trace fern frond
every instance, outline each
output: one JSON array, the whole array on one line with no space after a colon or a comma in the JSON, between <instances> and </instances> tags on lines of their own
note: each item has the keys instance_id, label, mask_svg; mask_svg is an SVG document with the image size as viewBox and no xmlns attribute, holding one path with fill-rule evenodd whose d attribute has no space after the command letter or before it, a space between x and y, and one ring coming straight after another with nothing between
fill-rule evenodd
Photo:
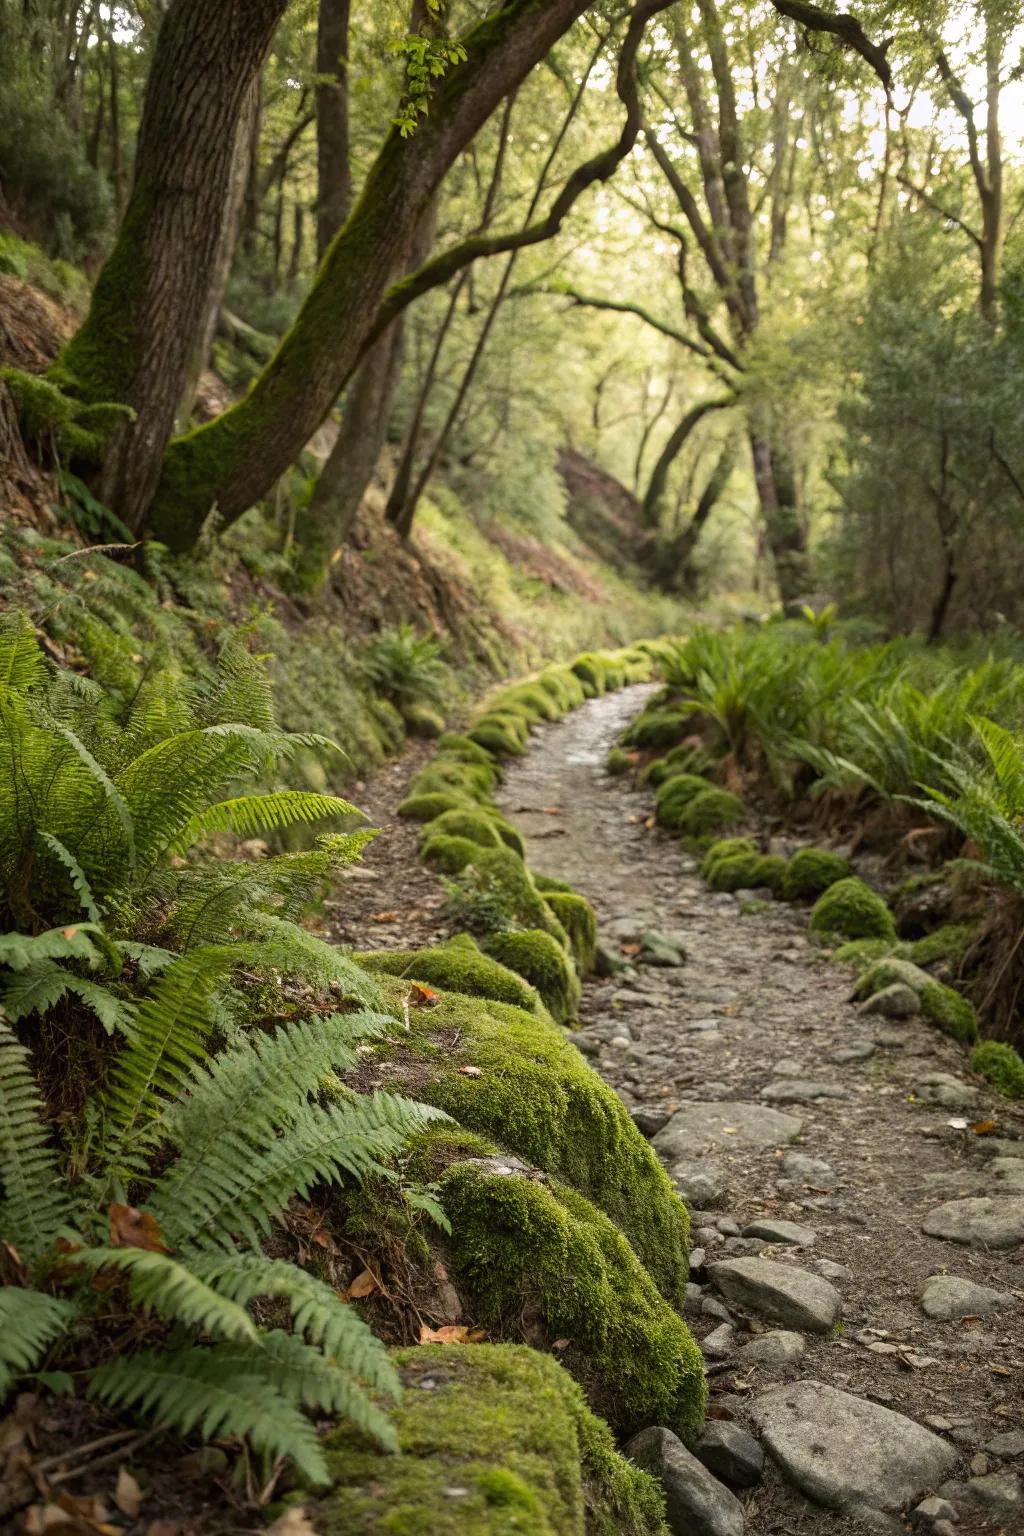
<instances>
[{"instance_id":1,"label":"fern frond","mask_svg":"<svg viewBox=\"0 0 1024 1536\"><path fill-rule=\"evenodd\" d=\"M294 1196L305 1196L316 1183L331 1184L348 1175L360 1181L372 1173L388 1176L382 1161L397 1154L411 1138L432 1121L448 1119L442 1112L391 1095L355 1096L343 1106L304 1107L281 1137L259 1151L240 1129L226 1127L211 1156L187 1185L175 1184L171 1198L158 1183L149 1204L172 1245L231 1246L237 1236L255 1247L269 1231L271 1220Z\"/></svg>"},{"instance_id":2,"label":"fern frond","mask_svg":"<svg viewBox=\"0 0 1024 1536\"><path fill-rule=\"evenodd\" d=\"M69 959L83 961L93 967L100 962L101 954L91 937L102 932L98 924L83 923L51 930L32 936L15 933L0 935L0 964L14 971L24 970L45 960Z\"/></svg>"},{"instance_id":3,"label":"fern frond","mask_svg":"<svg viewBox=\"0 0 1024 1536\"><path fill-rule=\"evenodd\" d=\"M99 924L101 916L88 879L77 859L61 840L49 832L44 831L39 834L41 840L67 872L78 898L83 911L92 923Z\"/></svg>"},{"instance_id":4,"label":"fern frond","mask_svg":"<svg viewBox=\"0 0 1024 1536\"><path fill-rule=\"evenodd\" d=\"M0 991L0 1005L10 1020L16 1022L34 1013L44 1014L70 992L95 1014L110 1035L118 1031L131 1034L134 1016L132 1005L119 998L103 985L78 976L52 961L42 961L17 973Z\"/></svg>"},{"instance_id":5,"label":"fern frond","mask_svg":"<svg viewBox=\"0 0 1024 1536\"><path fill-rule=\"evenodd\" d=\"M76 1250L72 1262L96 1273L105 1269L121 1270L129 1276L129 1288L133 1300L171 1322L181 1322L228 1340L253 1339L258 1335L255 1324L243 1307L199 1278L190 1267L168 1255L136 1247L95 1247Z\"/></svg>"},{"instance_id":6,"label":"fern frond","mask_svg":"<svg viewBox=\"0 0 1024 1536\"><path fill-rule=\"evenodd\" d=\"M314 1427L286 1396L278 1392L256 1364L239 1370L233 1346L221 1348L190 1348L173 1353L141 1352L114 1360L94 1372L89 1384L89 1395L117 1408L132 1408L185 1435L198 1430L206 1440L230 1435L247 1438L255 1450L271 1458L289 1456L310 1481L323 1485L329 1477Z\"/></svg>"},{"instance_id":7,"label":"fern frond","mask_svg":"<svg viewBox=\"0 0 1024 1536\"><path fill-rule=\"evenodd\" d=\"M358 809L345 800L330 796L297 790L283 790L270 793L245 796L219 802L205 808L192 817L175 841L175 848L182 853L210 833L232 833L241 837L254 837L276 829L302 822L308 823L334 816L361 815Z\"/></svg>"},{"instance_id":8,"label":"fern frond","mask_svg":"<svg viewBox=\"0 0 1024 1536\"><path fill-rule=\"evenodd\" d=\"M68 1326L75 1314L75 1308L70 1302L56 1298L39 1291L3 1286L0 1290L0 1402L18 1376L37 1367L48 1347Z\"/></svg>"},{"instance_id":9,"label":"fern frond","mask_svg":"<svg viewBox=\"0 0 1024 1536\"><path fill-rule=\"evenodd\" d=\"M179 957L176 952L157 946L135 941L119 940L118 947L125 958L135 962L141 977L148 979L167 969Z\"/></svg>"},{"instance_id":10,"label":"fern frond","mask_svg":"<svg viewBox=\"0 0 1024 1536\"><path fill-rule=\"evenodd\" d=\"M43 1107L30 1066L30 1055L4 1020L0 1020L0 1188L3 1198L0 1207L0 1232L19 1249L25 1262L33 1264L47 1251L67 1217L68 1205L58 1160L42 1118Z\"/></svg>"},{"instance_id":11,"label":"fern frond","mask_svg":"<svg viewBox=\"0 0 1024 1536\"><path fill-rule=\"evenodd\" d=\"M249 936L257 941L248 957L251 964L261 970L277 970L292 976L299 975L318 990L329 991L355 1001L370 1009L380 1009L383 1005L383 994L374 978L340 949L329 944L295 923L268 913L254 912L247 917L246 926Z\"/></svg>"},{"instance_id":12,"label":"fern frond","mask_svg":"<svg viewBox=\"0 0 1024 1536\"><path fill-rule=\"evenodd\" d=\"M20 611L0 619L0 687L26 692L42 685L46 676L46 663L36 638L35 628L26 614Z\"/></svg>"}]
</instances>

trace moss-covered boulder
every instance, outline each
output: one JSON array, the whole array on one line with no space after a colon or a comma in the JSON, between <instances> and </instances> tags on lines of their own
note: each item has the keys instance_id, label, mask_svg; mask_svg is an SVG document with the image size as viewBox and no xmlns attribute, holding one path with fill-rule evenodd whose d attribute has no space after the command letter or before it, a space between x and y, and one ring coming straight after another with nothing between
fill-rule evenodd
<instances>
[{"instance_id":1,"label":"moss-covered boulder","mask_svg":"<svg viewBox=\"0 0 1024 1536\"><path fill-rule=\"evenodd\" d=\"M444 756L436 756L429 765L410 781L409 794L418 794L436 792L453 792L478 801L486 801L493 793L498 781L497 769L492 765L474 763Z\"/></svg>"},{"instance_id":2,"label":"moss-covered boulder","mask_svg":"<svg viewBox=\"0 0 1024 1536\"><path fill-rule=\"evenodd\" d=\"M330 1432L324 1444L333 1487L315 1508L315 1525L326 1536L574 1536L667 1536L661 1490L652 1478L617 1454L608 1427L590 1412L579 1386L553 1358L522 1346L494 1345L451 1347L437 1345L394 1351L392 1358L405 1391L394 1417L400 1454L384 1455L353 1431L343 1427Z\"/></svg>"},{"instance_id":3,"label":"moss-covered boulder","mask_svg":"<svg viewBox=\"0 0 1024 1536\"><path fill-rule=\"evenodd\" d=\"M708 787L692 798L680 810L676 827L684 836L696 839L703 839L715 833L729 829L742 821L746 813L742 800L733 793L717 787Z\"/></svg>"},{"instance_id":4,"label":"moss-covered boulder","mask_svg":"<svg viewBox=\"0 0 1024 1536\"><path fill-rule=\"evenodd\" d=\"M962 961L974 937L974 927L969 924L946 924L917 940L901 946L900 952L917 965L924 967L945 965L955 967Z\"/></svg>"},{"instance_id":5,"label":"moss-covered boulder","mask_svg":"<svg viewBox=\"0 0 1024 1536\"><path fill-rule=\"evenodd\" d=\"M759 857L759 851L754 840L749 837L735 837L717 840L708 847L702 859L700 870L701 877L710 882L713 876L715 867L718 863L738 857Z\"/></svg>"},{"instance_id":6,"label":"moss-covered boulder","mask_svg":"<svg viewBox=\"0 0 1024 1536\"><path fill-rule=\"evenodd\" d=\"M814 848L800 849L789 861L782 887L782 895L786 901L815 900L832 886L849 877L850 867L847 860L831 851Z\"/></svg>"},{"instance_id":7,"label":"moss-covered boulder","mask_svg":"<svg viewBox=\"0 0 1024 1536\"><path fill-rule=\"evenodd\" d=\"M456 811L473 807L473 802L465 796L449 791L435 791L437 792L411 794L400 803L397 809L399 817L425 823L435 821L447 812Z\"/></svg>"},{"instance_id":8,"label":"moss-covered boulder","mask_svg":"<svg viewBox=\"0 0 1024 1536\"><path fill-rule=\"evenodd\" d=\"M854 997L866 1000L885 988L897 984L907 985L919 997L923 1016L944 1033L964 1043L972 1044L978 1039L978 1021L973 1005L956 990L943 984L910 961L889 957L877 961L866 969L855 984Z\"/></svg>"},{"instance_id":9,"label":"moss-covered boulder","mask_svg":"<svg viewBox=\"0 0 1024 1536\"><path fill-rule=\"evenodd\" d=\"M666 1173L619 1098L550 1020L495 1002L443 993L435 1007L410 1010L409 1029L396 1030L391 1039L375 1043L371 1060L380 1064L375 1082L442 1108L462 1127L497 1144L582 1192L621 1228L667 1300L682 1306L688 1274L688 1216ZM402 986L384 978L382 986L402 1023Z\"/></svg>"},{"instance_id":10,"label":"moss-covered boulder","mask_svg":"<svg viewBox=\"0 0 1024 1536\"><path fill-rule=\"evenodd\" d=\"M523 714L530 723L538 723L543 720L551 722L559 719L563 711L553 695L535 682L527 682L505 690L494 700L494 708L502 713L508 710Z\"/></svg>"},{"instance_id":11,"label":"moss-covered boulder","mask_svg":"<svg viewBox=\"0 0 1024 1536\"><path fill-rule=\"evenodd\" d=\"M661 784L655 796L656 817L659 823L673 830L678 829L684 810L694 798L709 788L708 780L694 773L675 773Z\"/></svg>"},{"instance_id":12,"label":"moss-covered boulder","mask_svg":"<svg viewBox=\"0 0 1024 1536\"><path fill-rule=\"evenodd\" d=\"M655 1421L683 1434L694 1432L703 1420L706 1392L702 1356L680 1316L668 1305L618 1227L587 1198L561 1182L501 1156L453 1164L440 1180L440 1199L451 1222L451 1272L457 1289L470 1288L475 1314L489 1329L504 1334L522 1327L524 1316L550 1340L569 1340L560 1358L581 1384L592 1406L623 1435Z\"/></svg>"},{"instance_id":13,"label":"moss-covered boulder","mask_svg":"<svg viewBox=\"0 0 1024 1536\"><path fill-rule=\"evenodd\" d=\"M548 668L537 676L536 683L554 698L563 714L577 708L585 702L586 695L580 680L567 666Z\"/></svg>"},{"instance_id":14,"label":"moss-covered boulder","mask_svg":"<svg viewBox=\"0 0 1024 1536\"><path fill-rule=\"evenodd\" d=\"M482 807L478 810L460 809L446 812L429 824L425 831L427 836L443 835L450 837L467 838L485 848L491 848L504 846L511 848L521 859L525 854L525 846L521 834L495 811Z\"/></svg>"},{"instance_id":15,"label":"moss-covered boulder","mask_svg":"<svg viewBox=\"0 0 1024 1536\"><path fill-rule=\"evenodd\" d=\"M646 766L641 775L643 781L659 786L667 779L678 773L705 774L711 765L711 759L700 747L692 745L679 745L661 757L654 759Z\"/></svg>"},{"instance_id":16,"label":"moss-covered boulder","mask_svg":"<svg viewBox=\"0 0 1024 1536\"><path fill-rule=\"evenodd\" d=\"M891 912L883 899L861 880L855 877L848 877L832 885L817 901L812 911L810 925L813 932L827 939L837 937L848 940L874 938L895 941L896 937L894 921Z\"/></svg>"},{"instance_id":17,"label":"moss-covered boulder","mask_svg":"<svg viewBox=\"0 0 1024 1536\"><path fill-rule=\"evenodd\" d=\"M409 702L403 706L402 713L407 730L411 736L426 739L439 739L445 731L445 720L441 713L427 704L416 702Z\"/></svg>"},{"instance_id":18,"label":"moss-covered boulder","mask_svg":"<svg viewBox=\"0 0 1024 1536\"><path fill-rule=\"evenodd\" d=\"M705 877L711 888L723 892L730 892L767 888L777 895L781 890L786 868L786 860L780 856L755 853L742 853L716 860Z\"/></svg>"},{"instance_id":19,"label":"moss-covered boulder","mask_svg":"<svg viewBox=\"0 0 1024 1536\"><path fill-rule=\"evenodd\" d=\"M1024 1060L1016 1050L1007 1043L992 1040L983 1042L976 1047L971 1056L971 1066L973 1070L988 1079L1001 1093L1013 1099L1024 1099Z\"/></svg>"},{"instance_id":20,"label":"moss-covered boulder","mask_svg":"<svg viewBox=\"0 0 1024 1536\"><path fill-rule=\"evenodd\" d=\"M466 732L471 740L498 759L502 759L523 756L527 749L505 722L481 721Z\"/></svg>"},{"instance_id":21,"label":"moss-covered boulder","mask_svg":"<svg viewBox=\"0 0 1024 1536\"><path fill-rule=\"evenodd\" d=\"M593 653L583 653L570 664L570 669L580 682L587 698L603 695L607 685L607 673L605 665L599 657Z\"/></svg>"},{"instance_id":22,"label":"moss-covered boulder","mask_svg":"<svg viewBox=\"0 0 1024 1536\"><path fill-rule=\"evenodd\" d=\"M460 883L467 899L479 903L482 898L495 920L492 925L496 929L510 927L539 928L551 933L561 942L568 942L565 932L544 900L523 860L510 849L503 847L499 849L481 849Z\"/></svg>"},{"instance_id":23,"label":"moss-covered boulder","mask_svg":"<svg viewBox=\"0 0 1024 1536\"><path fill-rule=\"evenodd\" d=\"M594 910L586 899L572 890L558 890L544 891L542 887L545 903L566 932L575 964L581 977L589 976L594 968L596 953L596 919Z\"/></svg>"},{"instance_id":24,"label":"moss-covered boulder","mask_svg":"<svg viewBox=\"0 0 1024 1536\"><path fill-rule=\"evenodd\" d=\"M480 844L465 837L434 833L430 833L421 844L420 856L425 862L433 865L443 873L449 875L456 875L464 871L478 856L481 850Z\"/></svg>"},{"instance_id":25,"label":"moss-covered boulder","mask_svg":"<svg viewBox=\"0 0 1024 1536\"><path fill-rule=\"evenodd\" d=\"M492 957L483 954L467 935L436 947L413 950L385 950L362 952L354 956L357 962L376 974L391 975L422 983L442 991L503 1002L536 1014L541 1008L539 993L524 978Z\"/></svg>"},{"instance_id":26,"label":"moss-covered boulder","mask_svg":"<svg viewBox=\"0 0 1024 1536\"><path fill-rule=\"evenodd\" d=\"M863 973L876 962L894 953L895 946L891 939L860 939L848 942L833 951L831 958L834 963L851 966L858 974Z\"/></svg>"},{"instance_id":27,"label":"moss-covered boulder","mask_svg":"<svg viewBox=\"0 0 1024 1536\"><path fill-rule=\"evenodd\" d=\"M634 764L634 760L628 751L621 747L614 747L609 751L605 763L606 772L613 777L620 777L628 773Z\"/></svg>"},{"instance_id":28,"label":"moss-covered boulder","mask_svg":"<svg viewBox=\"0 0 1024 1536\"><path fill-rule=\"evenodd\" d=\"M549 932L536 929L526 930L509 930L492 934L483 942L485 952L525 979L535 988L554 1019L561 1024L570 1024L577 1016L580 998L580 982L570 955Z\"/></svg>"},{"instance_id":29,"label":"moss-covered boulder","mask_svg":"<svg viewBox=\"0 0 1024 1536\"><path fill-rule=\"evenodd\" d=\"M452 732L442 735L437 744L437 759L441 757L478 764L492 769L494 765L491 755L466 735Z\"/></svg>"},{"instance_id":30,"label":"moss-covered boulder","mask_svg":"<svg viewBox=\"0 0 1024 1536\"><path fill-rule=\"evenodd\" d=\"M652 708L644 711L623 733L621 740L624 745L640 748L667 748L676 746L688 732L692 711L689 706L676 705Z\"/></svg>"},{"instance_id":31,"label":"moss-covered boulder","mask_svg":"<svg viewBox=\"0 0 1024 1536\"><path fill-rule=\"evenodd\" d=\"M574 887L568 882L533 871L532 876L537 890L543 893L574 893Z\"/></svg>"}]
</instances>

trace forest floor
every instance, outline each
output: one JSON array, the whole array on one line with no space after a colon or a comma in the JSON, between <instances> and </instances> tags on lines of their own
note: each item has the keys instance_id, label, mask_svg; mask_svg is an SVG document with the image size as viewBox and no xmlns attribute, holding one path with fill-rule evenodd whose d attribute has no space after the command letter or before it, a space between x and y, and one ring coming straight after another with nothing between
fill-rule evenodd
<instances>
[{"instance_id":1,"label":"forest floor","mask_svg":"<svg viewBox=\"0 0 1024 1536\"><path fill-rule=\"evenodd\" d=\"M1024 1280L1024 1116L971 1075L965 1051L921 1021L865 1014L850 1001L851 977L814 946L801 909L713 893L675 839L651 825L651 793L604 771L605 755L650 691L632 688L593 701L536 735L529 755L510 767L501 795L502 811L526 834L533 869L571 882L597 909L600 936L628 961L651 930L686 953L682 965L638 966L586 985L575 1042L633 1111L691 1208L695 1235L687 1316L708 1360L711 1418L757 1429L770 1452L761 1481L743 1496L749 1536L846 1532L865 1526L804 1499L801 1488L832 1504L900 1502L900 1481L953 1502L914 1522L943 1536L942 1518L955 1518L960 1535L1024 1533L1024 1498L1017 1470L1024 1464ZM410 947L438 941L450 933L442 884L416 859L417 827L396 818L395 808L430 749L415 747L354 796L383 832L341 891L331 916L336 939L361 947ZM946 1211L948 1222L981 1211L993 1224L989 1247L924 1233L931 1212L963 1199L988 1203ZM867 1516L874 1529L906 1529L892 1518Z\"/></svg>"}]
</instances>

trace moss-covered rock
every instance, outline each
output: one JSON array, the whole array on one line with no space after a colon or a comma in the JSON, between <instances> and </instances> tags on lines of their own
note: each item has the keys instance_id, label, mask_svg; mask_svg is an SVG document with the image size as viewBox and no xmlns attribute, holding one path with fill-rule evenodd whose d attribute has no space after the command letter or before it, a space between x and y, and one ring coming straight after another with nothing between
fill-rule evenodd
<instances>
[{"instance_id":1,"label":"moss-covered rock","mask_svg":"<svg viewBox=\"0 0 1024 1536\"><path fill-rule=\"evenodd\" d=\"M721 788L707 787L681 807L678 822L678 830L686 837L701 839L734 826L744 818L745 806L739 797Z\"/></svg>"},{"instance_id":2,"label":"moss-covered rock","mask_svg":"<svg viewBox=\"0 0 1024 1536\"><path fill-rule=\"evenodd\" d=\"M490 935L483 945L485 952L529 982L537 991L554 1019L560 1024L569 1024L577 1017L580 998L580 983L570 956L550 933L538 929L505 931Z\"/></svg>"},{"instance_id":3,"label":"moss-covered rock","mask_svg":"<svg viewBox=\"0 0 1024 1536\"><path fill-rule=\"evenodd\" d=\"M558 720L563 712L557 700L537 682L521 684L503 691L494 701L494 708L501 713L510 710L516 713L522 713L530 723Z\"/></svg>"},{"instance_id":4,"label":"moss-covered rock","mask_svg":"<svg viewBox=\"0 0 1024 1536\"><path fill-rule=\"evenodd\" d=\"M334 1429L324 1442L333 1488L316 1507L315 1526L327 1536L564 1536L667 1536L661 1491L653 1479L617 1454L609 1429L588 1408L580 1388L553 1358L519 1345L486 1345L455 1348L436 1345L396 1351L392 1357L405 1391L394 1417L400 1455L383 1455L350 1429Z\"/></svg>"},{"instance_id":5,"label":"moss-covered rock","mask_svg":"<svg viewBox=\"0 0 1024 1536\"><path fill-rule=\"evenodd\" d=\"M895 942L896 935L893 917L884 900L861 880L855 877L848 877L832 885L816 902L812 912L810 925L813 932L825 938L861 939L872 938L885 939Z\"/></svg>"},{"instance_id":6,"label":"moss-covered rock","mask_svg":"<svg viewBox=\"0 0 1024 1536\"><path fill-rule=\"evenodd\" d=\"M570 664L570 669L580 682L587 698L603 695L606 690L607 682L606 668L601 659L593 653L583 653Z\"/></svg>"},{"instance_id":7,"label":"moss-covered rock","mask_svg":"<svg viewBox=\"0 0 1024 1536\"><path fill-rule=\"evenodd\" d=\"M402 713L407 730L411 736L426 739L436 739L441 737L445 729L445 720L440 712L428 705L417 702L410 702L403 705Z\"/></svg>"},{"instance_id":8,"label":"moss-covered rock","mask_svg":"<svg viewBox=\"0 0 1024 1536\"><path fill-rule=\"evenodd\" d=\"M1002 1094L1014 1099L1024 1099L1024 1060L1010 1044L990 1040L979 1044L972 1053L971 1060L972 1069L989 1080Z\"/></svg>"},{"instance_id":9,"label":"moss-covered rock","mask_svg":"<svg viewBox=\"0 0 1024 1536\"><path fill-rule=\"evenodd\" d=\"M460 1126L499 1145L582 1192L621 1228L665 1297L681 1307L686 1292L689 1220L663 1168L621 1101L551 1021L497 1002L444 993L435 1007L410 1011L410 1029L395 1031L393 1039L375 1044L374 1055L384 1063L382 1082L446 1111ZM380 984L401 1018L402 986L385 978Z\"/></svg>"},{"instance_id":10,"label":"moss-covered rock","mask_svg":"<svg viewBox=\"0 0 1024 1536\"><path fill-rule=\"evenodd\" d=\"M455 940L435 947L416 950L386 950L363 952L354 956L357 962L376 974L386 974L424 983L433 988L473 997L490 999L512 1005L534 1014L542 1010L539 994L524 978L492 957L483 954L466 935L461 941Z\"/></svg>"},{"instance_id":11,"label":"moss-covered rock","mask_svg":"<svg viewBox=\"0 0 1024 1536\"><path fill-rule=\"evenodd\" d=\"M420 849L420 857L426 862L435 866L443 873L449 875L459 874L472 864L480 852L481 844L464 837L430 833L423 842Z\"/></svg>"},{"instance_id":12,"label":"moss-covered rock","mask_svg":"<svg viewBox=\"0 0 1024 1536\"><path fill-rule=\"evenodd\" d=\"M424 840L436 837L456 838L470 841L483 848L495 848L503 846L494 819L481 809L462 808L447 811L433 821L426 824L424 831Z\"/></svg>"},{"instance_id":13,"label":"moss-covered rock","mask_svg":"<svg viewBox=\"0 0 1024 1536\"><path fill-rule=\"evenodd\" d=\"M499 759L523 756L526 749L506 724L493 721L483 721L469 728L467 733L472 741Z\"/></svg>"},{"instance_id":14,"label":"moss-covered rock","mask_svg":"<svg viewBox=\"0 0 1024 1536\"><path fill-rule=\"evenodd\" d=\"M641 775L643 781L659 786L667 779L678 773L705 774L711 765L711 759L700 747L680 744L662 757L654 759L646 766Z\"/></svg>"},{"instance_id":15,"label":"moss-covered rock","mask_svg":"<svg viewBox=\"0 0 1024 1536\"><path fill-rule=\"evenodd\" d=\"M565 932L545 902L524 862L511 849L503 848L482 850L461 882L468 899L484 897L498 920L492 925L496 928L515 927L544 929L564 943L568 941Z\"/></svg>"},{"instance_id":16,"label":"moss-covered rock","mask_svg":"<svg viewBox=\"0 0 1024 1536\"><path fill-rule=\"evenodd\" d=\"M623 733L621 739L623 744L639 748L667 748L676 746L688 732L692 710L687 706L676 705L645 710Z\"/></svg>"},{"instance_id":17,"label":"moss-covered rock","mask_svg":"<svg viewBox=\"0 0 1024 1536\"><path fill-rule=\"evenodd\" d=\"M427 823L435 821L447 813L473 808L473 802L466 797L450 791L444 792L436 792L412 794L402 801L397 808L399 816L406 819Z\"/></svg>"},{"instance_id":18,"label":"moss-covered rock","mask_svg":"<svg viewBox=\"0 0 1024 1536\"><path fill-rule=\"evenodd\" d=\"M494 767L493 759L487 751L462 733L446 733L437 741L437 757L445 757L460 761L474 763L490 768Z\"/></svg>"},{"instance_id":19,"label":"moss-covered rock","mask_svg":"<svg viewBox=\"0 0 1024 1536\"><path fill-rule=\"evenodd\" d=\"M855 998L867 999L890 985L901 984L910 987L920 999L922 1012L925 1018L944 1033L964 1043L974 1043L978 1037L978 1023L973 1005L956 990L941 983L912 962L891 956L874 962L859 978L854 989Z\"/></svg>"},{"instance_id":20,"label":"moss-covered rock","mask_svg":"<svg viewBox=\"0 0 1024 1536\"><path fill-rule=\"evenodd\" d=\"M972 941L975 929L970 924L946 924L921 938L900 947L900 952L914 963L924 967L945 964L957 966L963 958Z\"/></svg>"},{"instance_id":21,"label":"moss-covered rock","mask_svg":"<svg viewBox=\"0 0 1024 1536\"><path fill-rule=\"evenodd\" d=\"M674 830L678 829L684 810L695 797L709 788L707 779L691 773L677 773L664 781L657 791L655 798L656 817L660 824Z\"/></svg>"},{"instance_id":22,"label":"moss-covered rock","mask_svg":"<svg viewBox=\"0 0 1024 1536\"><path fill-rule=\"evenodd\" d=\"M574 893L574 887L568 882L552 877L544 875L534 871L532 875L537 890L543 893Z\"/></svg>"},{"instance_id":23,"label":"moss-covered rock","mask_svg":"<svg viewBox=\"0 0 1024 1536\"><path fill-rule=\"evenodd\" d=\"M786 901L814 900L840 881L850 877L850 868L847 860L831 851L814 848L805 848L798 851L789 861L782 887L782 895Z\"/></svg>"},{"instance_id":24,"label":"moss-covered rock","mask_svg":"<svg viewBox=\"0 0 1024 1536\"><path fill-rule=\"evenodd\" d=\"M537 676L536 683L551 695L559 705L561 712L566 713L585 703L586 695L580 680L567 666L548 668Z\"/></svg>"},{"instance_id":25,"label":"moss-covered rock","mask_svg":"<svg viewBox=\"0 0 1024 1536\"><path fill-rule=\"evenodd\" d=\"M702 1357L685 1324L661 1296L651 1278L616 1225L583 1195L554 1179L511 1166L500 1158L454 1164L440 1181L440 1197L452 1224L451 1248L455 1285L466 1284L474 1291L475 1312L487 1326L504 1333L519 1326L524 1315L538 1318L547 1337L569 1339L561 1359L583 1386L592 1405L622 1434L655 1421L685 1435L702 1423L706 1392Z\"/></svg>"},{"instance_id":26,"label":"moss-covered rock","mask_svg":"<svg viewBox=\"0 0 1024 1536\"><path fill-rule=\"evenodd\" d=\"M545 903L567 933L573 958L580 976L585 977L593 972L596 953L596 918L593 908L585 898L573 891L548 890L544 894Z\"/></svg>"},{"instance_id":27,"label":"moss-covered rock","mask_svg":"<svg viewBox=\"0 0 1024 1536\"><path fill-rule=\"evenodd\" d=\"M894 953L894 942L888 939L859 939L843 944L833 952L831 958L834 963L850 965L858 974L863 972L876 962Z\"/></svg>"},{"instance_id":28,"label":"moss-covered rock","mask_svg":"<svg viewBox=\"0 0 1024 1536\"><path fill-rule=\"evenodd\" d=\"M634 766L634 760L630 753L621 747L614 747L608 753L605 764L606 771L610 776L617 777L625 775Z\"/></svg>"},{"instance_id":29,"label":"moss-covered rock","mask_svg":"<svg viewBox=\"0 0 1024 1536\"><path fill-rule=\"evenodd\" d=\"M713 889L724 892L734 892L766 887L777 893L781 891L786 868L786 861L782 856L742 853L714 861L706 878L708 883Z\"/></svg>"},{"instance_id":30,"label":"moss-covered rock","mask_svg":"<svg viewBox=\"0 0 1024 1536\"><path fill-rule=\"evenodd\" d=\"M705 851L700 868L701 877L710 882L716 863L742 856L759 857L759 851L754 840L749 837L736 837L717 840Z\"/></svg>"},{"instance_id":31,"label":"moss-covered rock","mask_svg":"<svg viewBox=\"0 0 1024 1536\"><path fill-rule=\"evenodd\" d=\"M497 769L492 765L479 764L438 755L424 770L414 776L409 785L410 794L441 792L453 792L482 802L488 800L493 793L498 781Z\"/></svg>"}]
</instances>

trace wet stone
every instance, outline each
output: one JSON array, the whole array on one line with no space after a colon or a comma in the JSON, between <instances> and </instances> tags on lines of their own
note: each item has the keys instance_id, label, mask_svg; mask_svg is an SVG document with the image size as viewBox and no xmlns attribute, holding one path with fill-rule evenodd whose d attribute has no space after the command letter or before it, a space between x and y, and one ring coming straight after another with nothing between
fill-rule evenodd
<instances>
[{"instance_id":1,"label":"wet stone","mask_svg":"<svg viewBox=\"0 0 1024 1536\"><path fill-rule=\"evenodd\" d=\"M743 1237L758 1238L773 1244L810 1247L815 1243L815 1234L811 1229L785 1220L759 1219L748 1224L743 1230Z\"/></svg>"},{"instance_id":2,"label":"wet stone","mask_svg":"<svg viewBox=\"0 0 1024 1536\"><path fill-rule=\"evenodd\" d=\"M734 1351L736 1346L736 1331L732 1323L722 1323L704 1338L700 1343L700 1347L705 1357L712 1360L719 1360L728 1358Z\"/></svg>"},{"instance_id":3,"label":"wet stone","mask_svg":"<svg viewBox=\"0 0 1024 1536\"><path fill-rule=\"evenodd\" d=\"M624 1447L624 1454L659 1480L665 1492L667 1523L674 1536L743 1536L744 1512L739 1500L665 1427L651 1427L634 1436Z\"/></svg>"},{"instance_id":4,"label":"wet stone","mask_svg":"<svg viewBox=\"0 0 1024 1536\"><path fill-rule=\"evenodd\" d=\"M755 1486L761 1478L764 1462L764 1452L756 1439L740 1426L728 1421L708 1421L693 1448L694 1454L714 1476L732 1488L747 1488Z\"/></svg>"},{"instance_id":5,"label":"wet stone","mask_svg":"<svg viewBox=\"0 0 1024 1536\"><path fill-rule=\"evenodd\" d=\"M778 1367L795 1364L806 1352L806 1339L799 1333L787 1330L774 1330L755 1337L742 1348L739 1355L745 1368L748 1364Z\"/></svg>"},{"instance_id":6,"label":"wet stone","mask_svg":"<svg viewBox=\"0 0 1024 1536\"><path fill-rule=\"evenodd\" d=\"M885 1407L818 1381L808 1380L771 1389L753 1400L750 1413L770 1454L790 1481L813 1501L833 1510L897 1509L922 1492L930 1489L956 1465L956 1451L946 1442L912 1420Z\"/></svg>"}]
</instances>

